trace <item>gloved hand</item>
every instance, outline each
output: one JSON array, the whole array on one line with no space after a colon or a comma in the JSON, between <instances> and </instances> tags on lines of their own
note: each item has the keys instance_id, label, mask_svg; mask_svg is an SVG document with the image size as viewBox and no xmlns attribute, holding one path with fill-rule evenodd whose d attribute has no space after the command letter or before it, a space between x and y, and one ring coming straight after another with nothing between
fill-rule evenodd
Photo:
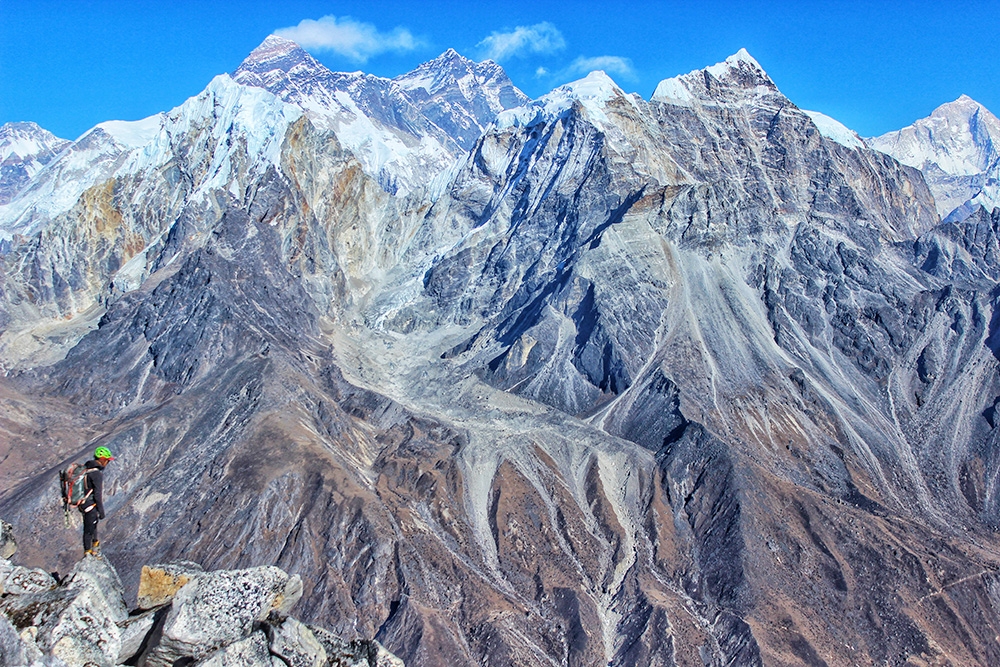
<instances>
[{"instance_id":1,"label":"gloved hand","mask_svg":"<svg viewBox=\"0 0 1000 667\"><path fill-rule=\"evenodd\" d=\"M98 518L100 519L98 520L104 520L105 516L105 514L104 513L100 513Z\"/></svg>"}]
</instances>

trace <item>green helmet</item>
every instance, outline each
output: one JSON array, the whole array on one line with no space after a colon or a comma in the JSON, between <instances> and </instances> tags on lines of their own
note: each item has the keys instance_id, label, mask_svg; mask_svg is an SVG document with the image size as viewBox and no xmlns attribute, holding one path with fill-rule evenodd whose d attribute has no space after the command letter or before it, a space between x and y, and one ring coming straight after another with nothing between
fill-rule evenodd
<instances>
[{"instance_id":1,"label":"green helmet","mask_svg":"<svg viewBox=\"0 0 1000 667\"><path fill-rule=\"evenodd\" d=\"M114 459L110 450L106 447L101 446L96 448L94 454L94 459L100 459L104 458L109 459Z\"/></svg>"}]
</instances>

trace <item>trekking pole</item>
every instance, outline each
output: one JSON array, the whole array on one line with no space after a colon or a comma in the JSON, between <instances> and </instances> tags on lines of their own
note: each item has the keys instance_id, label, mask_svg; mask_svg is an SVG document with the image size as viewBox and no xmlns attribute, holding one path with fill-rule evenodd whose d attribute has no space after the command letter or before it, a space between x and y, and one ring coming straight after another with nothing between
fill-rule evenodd
<instances>
[{"instance_id":1,"label":"trekking pole","mask_svg":"<svg viewBox=\"0 0 1000 667\"><path fill-rule=\"evenodd\" d=\"M69 504L66 495L66 479L64 473L60 470L60 486L63 504L64 514L64 525L67 529L72 527L69 509Z\"/></svg>"}]
</instances>

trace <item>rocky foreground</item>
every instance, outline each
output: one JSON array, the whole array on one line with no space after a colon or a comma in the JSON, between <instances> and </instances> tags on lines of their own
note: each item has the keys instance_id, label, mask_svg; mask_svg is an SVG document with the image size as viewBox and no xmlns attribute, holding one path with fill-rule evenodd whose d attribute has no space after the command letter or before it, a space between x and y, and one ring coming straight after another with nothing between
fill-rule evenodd
<instances>
[{"instance_id":1,"label":"rocky foreground","mask_svg":"<svg viewBox=\"0 0 1000 667\"><path fill-rule=\"evenodd\" d=\"M306 625L287 614L303 594L302 580L275 567L260 567L238 570L206 572L197 564L185 561L142 567L136 609L128 611L123 583L113 565L102 555L85 555L66 577L16 565L7 560L17 551L10 524L1 522L0 531L0 665L7 667L108 667L114 665L157 667L188 665L210 667L402 667L403 663L375 641L343 641L323 628Z\"/></svg>"}]
</instances>

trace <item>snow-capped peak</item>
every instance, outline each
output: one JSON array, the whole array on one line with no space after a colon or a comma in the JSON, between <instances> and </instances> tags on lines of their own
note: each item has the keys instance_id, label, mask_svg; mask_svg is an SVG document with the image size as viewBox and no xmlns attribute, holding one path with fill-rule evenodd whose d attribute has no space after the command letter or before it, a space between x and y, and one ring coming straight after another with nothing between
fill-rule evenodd
<instances>
[{"instance_id":1,"label":"snow-capped peak","mask_svg":"<svg viewBox=\"0 0 1000 667\"><path fill-rule=\"evenodd\" d=\"M909 126L868 140L869 145L894 157L902 163L924 169L932 163L946 173L954 175L969 175L981 172L992 165L1000 154L1000 120L987 109L967 95L962 95L957 100L942 105L933 110L929 117L919 119Z\"/></svg>"},{"instance_id":2,"label":"snow-capped peak","mask_svg":"<svg viewBox=\"0 0 1000 667\"><path fill-rule=\"evenodd\" d=\"M902 163L922 170L935 199L939 213L946 219L962 215L980 205L990 209L1000 204L1000 120L987 109L966 94L955 100L937 107L931 114L902 129L866 140L869 146L890 155Z\"/></svg>"},{"instance_id":3,"label":"snow-capped peak","mask_svg":"<svg viewBox=\"0 0 1000 667\"><path fill-rule=\"evenodd\" d=\"M821 135L844 146L855 149L865 148L865 144L858 134L833 118L819 112L815 111L802 110L813 122L817 127Z\"/></svg>"},{"instance_id":4,"label":"snow-capped peak","mask_svg":"<svg viewBox=\"0 0 1000 667\"><path fill-rule=\"evenodd\" d=\"M287 57L293 54L297 56L299 52L306 53L296 42L276 35L271 34L243 60L241 67L259 64L274 62Z\"/></svg>"},{"instance_id":5,"label":"snow-capped peak","mask_svg":"<svg viewBox=\"0 0 1000 667\"><path fill-rule=\"evenodd\" d=\"M766 77L766 73L760 65L749 53L745 48L741 48L736 53L728 57L722 62L704 69L709 73L719 79L721 79L735 70L747 70L755 72Z\"/></svg>"},{"instance_id":6,"label":"snow-capped peak","mask_svg":"<svg viewBox=\"0 0 1000 667\"><path fill-rule=\"evenodd\" d=\"M433 94L451 81L458 80L468 76L476 77L477 64L465 58L453 49L449 49L436 58L422 64L412 71L393 79L403 90L412 91L422 88L429 94Z\"/></svg>"},{"instance_id":7,"label":"snow-capped peak","mask_svg":"<svg viewBox=\"0 0 1000 667\"><path fill-rule=\"evenodd\" d=\"M529 104L499 114L496 122L500 128L530 125L540 114L543 118L552 119L564 114L578 103L587 111L592 120L607 121L605 109L608 102L614 98L627 96L622 90L604 71L595 70L582 79L563 85Z\"/></svg>"},{"instance_id":8,"label":"snow-capped peak","mask_svg":"<svg viewBox=\"0 0 1000 667\"><path fill-rule=\"evenodd\" d=\"M720 101L720 97L725 98L727 90L736 90L741 97L748 91L759 96L776 92L777 88L764 70L744 47L720 63L661 81L654 92L651 100L672 104L678 106L690 106L697 100L705 100Z\"/></svg>"},{"instance_id":9,"label":"snow-capped peak","mask_svg":"<svg viewBox=\"0 0 1000 667\"><path fill-rule=\"evenodd\" d=\"M60 150L69 144L69 142L56 136L32 122L11 122L0 126L0 163L4 163L12 158L24 160L41 153L48 153Z\"/></svg>"},{"instance_id":10,"label":"snow-capped peak","mask_svg":"<svg viewBox=\"0 0 1000 667\"><path fill-rule=\"evenodd\" d=\"M70 142L56 136L32 122L12 122L0 126L0 201L0 206L5 205L14 198L43 167L54 159Z\"/></svg>"},{"instance_id":11,"label":"snow-capped peak","mask_svg":"<svg viewBox=\"0 0 1000 667\"><path fill-rule=\"evenodd\" d=\"M287 84L287 76L294 74L300 78L307 77L319 77L331 74L329 70L310 55L295 42L276 35L270 35L248 55L232 75L233 80L241 84L264 88L278 94L281 87Z\"/></svg>"}]
</instances>

